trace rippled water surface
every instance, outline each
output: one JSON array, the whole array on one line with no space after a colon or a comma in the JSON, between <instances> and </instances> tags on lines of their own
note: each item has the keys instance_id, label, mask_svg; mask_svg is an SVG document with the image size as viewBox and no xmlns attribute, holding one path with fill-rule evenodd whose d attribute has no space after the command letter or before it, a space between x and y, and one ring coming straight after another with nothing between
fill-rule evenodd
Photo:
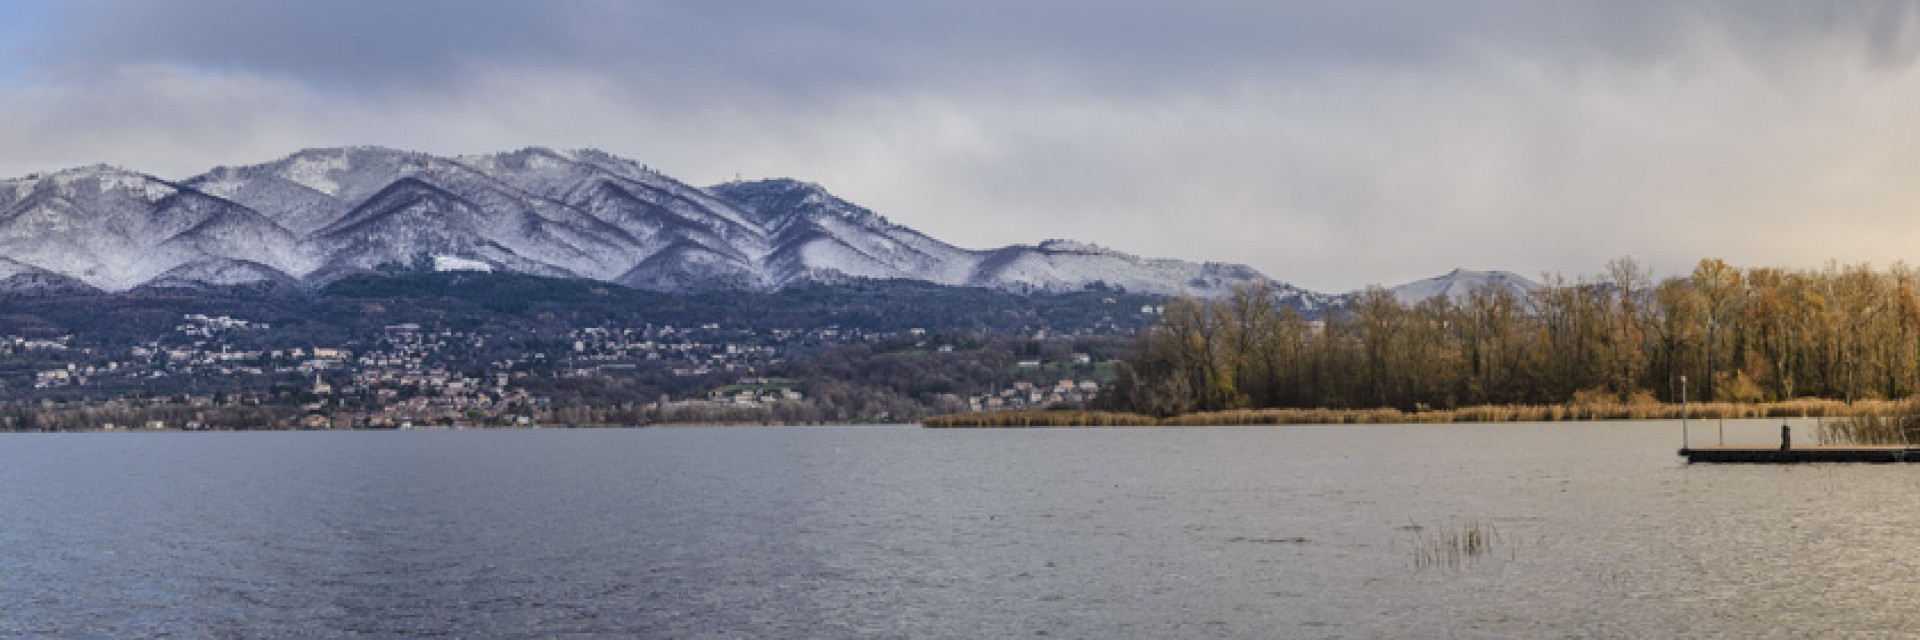
<instances>
[{"instance_id":1,"label":"rippled water surface","mask_svg":"<svg viewBox=\"0 0 1920 640\"><path fill-rule=\"evenodd\" d=\"M0 637L263 636L1017 637L1839 636L1915 634L1920 620L1920 465L1686 466L1673 454L1681 439L1673 424L1517 425L956 431L869 427L342 433L0 435ZM1476 523L1493 538L1490 552L1454 565L1419 562L1438 538ZM1778 424L1728 424L1729 441L1766 441ZM1695 443L1718 438L1711 424L1694 430Z\"/></svg>"}]
</instances>

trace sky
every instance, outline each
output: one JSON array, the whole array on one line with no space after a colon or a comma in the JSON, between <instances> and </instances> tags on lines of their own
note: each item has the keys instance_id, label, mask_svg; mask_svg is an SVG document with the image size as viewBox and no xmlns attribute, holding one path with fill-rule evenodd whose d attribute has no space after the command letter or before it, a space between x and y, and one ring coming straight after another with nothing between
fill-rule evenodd
<instances>
[{"instance_id":1,"label":"sky","mask_svg":"<svg viewBox=\"0 0 1920 640\"><path fill-rule=\"evenodd\" d=\"M1631 256L1660 276L1686 273L1702 257L1748 266L1817 268L1831 261L1889 266L1920 252L1920 7L1910 2L1431 0L1098 0L685 0L327 0L0 0L0 177L104 162L178 180L214 167L268 162L305 147L373 144L450 155L532 147L596 148L634 159L695 185L777 176L804 179L926 234L972 249L1069 237L1148 256L1249 264L1276 279L1328 293L1414 280L1461 268L1597 276L1614 257Z\"/></svg>"}]
</instances>

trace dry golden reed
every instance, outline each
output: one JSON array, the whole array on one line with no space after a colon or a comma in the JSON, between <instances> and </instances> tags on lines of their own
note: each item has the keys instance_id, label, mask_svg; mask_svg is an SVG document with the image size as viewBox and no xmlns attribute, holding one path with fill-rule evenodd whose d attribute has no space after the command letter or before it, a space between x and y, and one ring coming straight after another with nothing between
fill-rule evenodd
<instances>
[{"instance_id":1,"label":"dry golden reed","mask_svg":"<svg viewBox=\"0 0 1920 640\"><path fill-rule=\"evenodd\" d=\"M925 419L922 424L927 427L950 428L1022 427L1080 427L1156 426L1159 422L1153 417L1130 413L1087 411L1001 411L937 416Z\"/></svg>"},{"instance_id":2,"label":"dry golden reed","mask_svg":"<svg viewBox=\"0 0 1920 640\"><path fill-rule=\"evenodd\" d=\"M1846 418L1824 423L1820 426L1820 437L1824 443L1843 445L1911 445L1920 441L1920 401L1907 400L1902 402L1878 403L1884 406L1858 412Z\"/></svg>"}]
</instances>

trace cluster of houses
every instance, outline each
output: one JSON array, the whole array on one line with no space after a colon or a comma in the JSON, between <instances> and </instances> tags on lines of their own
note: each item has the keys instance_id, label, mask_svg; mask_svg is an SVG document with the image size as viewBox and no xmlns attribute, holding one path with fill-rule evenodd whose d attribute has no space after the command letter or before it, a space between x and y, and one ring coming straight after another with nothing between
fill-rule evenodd
<instances>
[{"instance_id":1,"label":"cluster of houses","mask_svg":"<svg viewBox=\"0 0 1920 640\"><path fill-rule=\"evenodd\" d=\"M516 385L515 365L545 357L514 356L489 362L490 375L470 376L448 368L448 351L473 351L486 347L487 336L472 332L449 330L427 330L413 323L385 326L380 338L361 353L338 353L339 359L322 361L325 367L338 370L332 378L342 384L336 388L321 371L316 371L311 392L316 400L304 407L309 413L303 420L303 426L402 428L418 425L531 424L533 413L548 404L548 398L535 396Z\"/></svg>"},{"instance_id":2,"label":"cluster of houses","mask_svg":"<svg viewBox=\"0 0 1920 640\"><path fill-rule=\"evenodd\" d=\"M706 400L710 402L749 406L767 404L778 402L792 402L804 400L804 394L794 388L798 384L796 380L761 377L746 377L738 380L735 384L710 391Z\"/></svg>"},{"instance_id":3,"label":"cluster of houses","mask_svg":"<svg viewBox=\"0 0 1920 640\"><path fill-rule=\"evenodd\" d=\"M253 322L226 316L208 316L204 314L185 314L183 318L183 322L175 327L175 331L189 337L203 337L212 338L229 331L266 330L271 328L270 324Z\"/></svg>"},{"instance_id":4,"label":"cluster of houses","mask_svg":"<svg viewBox=\"0 0 1920 640\"><path fill-rule=\"evenodd\" d=\"M0 337L0 357L23 357L31 355L35 352L64 352L69 350L68 345L72 336L62 336L50 339L36 338L9 335ZM83 367L73 364L60 368L43 370L35 372L34 387L40 389L72 385L85 380L87 376L95 375L97 369L91 365Z\"/></svg>"},{"instance_id":5,"label":"cluster of houses","mask_svg":"<svg viewBox=\"0 0 1920 640\"><path fill-rule=\"evenodd\" d=\"M0 337L0 356L22 355L37 351L67 351L72 336L61 336L49 339L41 338L30 338L10 335Z\"/></svg>"},{"instance_id":6,"label":"cluster of houses","mask_svg":"<svg viewBox=\"0 0 1920 640\"><path fill-rule=\"evenodd\" d=\"M350 404L334 407L323 401L310 405L302 426L326 428L402 428L431 424L456 426L503 425L532 425L534 414L548 406L548 398L534 396L522 389L508 387L501 380L490 386L479 379L445 380L432 388L432 392L402 396L398 389L384 386L373 389L377 401L360 406Z\"/></svg>"},{"instance_id":7,"label":"cluster of houses","mask_svg":"<svg viewBox=\"0 0 1920 640\"><path fill-rule=\"evenodd\" d=\"M876 333L830 326L806 330L777 329L761 331L723 327L717 322L687 327L645 325L640 327L592 327L570 331L571 352L566 363L570 369L561 375L584 377L626 370L648 363L658 363L678 377L701 377L726 374L750 375L782 362L793 349L880 340L895 337L894 333ZM921 328L905 332L915 336L926 334Z\"/></svg>"},{"instance_id":8,"label":"cluster of houses","mask_svg":"<svg viewBox=\"0 0 1920 640\"><path fill-rule=\"evenodd\" d=\"M283 349L237 348L233 339L236 332L266 331L270 325L230 317L188 313L167 337L131 347L123 354L95 354L92 349L70 350L71 336L33 340L15 337L0 338L0 356L39 351L67 357L44 358L66 361L34 373L34 389L93 386L117 380L125 383L176 376L262 376L322 370L352 355L347 349L331 347L298 347Z\"/></svg>"},{"instance_id":9,"label":"cluster of houses","mask_svg":"<svg viewBox=\"0 0 1920 640\"><path fill-rule=\"evenodd\" d=\"M1100 390L1099 382L1092 380L1062 379L1050 386L1025 382L1015 382L1008 388L965 398L970 411L991 411L1015 409L1039 409L1060 405L1080 406L1094 399Z\"/></svg>"}]
</instances>

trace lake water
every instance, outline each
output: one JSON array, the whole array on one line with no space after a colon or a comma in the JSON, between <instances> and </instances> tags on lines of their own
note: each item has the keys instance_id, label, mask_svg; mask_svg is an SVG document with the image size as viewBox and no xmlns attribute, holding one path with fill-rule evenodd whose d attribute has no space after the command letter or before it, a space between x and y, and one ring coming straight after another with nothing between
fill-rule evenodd
<instances>
[{"instance_id":1,"label":"lake water","mask_svg":"<svg viewBox=\"0 0 1920 640\"><path fill-rule=\"evenodd\" d=\"M330 433L0 435L0 636L125 637L395 636L826 637L1604 637L1913 635L1920 628L1920 465L1685 466L1675 454L1681 437L1672 423L1295 427L961 431L868 427ZM1455 565L1419 562L1436 538L1477 523L1494 537L1489 553ZM1777 423L1727 423L1730 442L1777 442ZM1716 441L1715 423L1696 424L1694 443Z\"/></svg>"}]
</instances>

